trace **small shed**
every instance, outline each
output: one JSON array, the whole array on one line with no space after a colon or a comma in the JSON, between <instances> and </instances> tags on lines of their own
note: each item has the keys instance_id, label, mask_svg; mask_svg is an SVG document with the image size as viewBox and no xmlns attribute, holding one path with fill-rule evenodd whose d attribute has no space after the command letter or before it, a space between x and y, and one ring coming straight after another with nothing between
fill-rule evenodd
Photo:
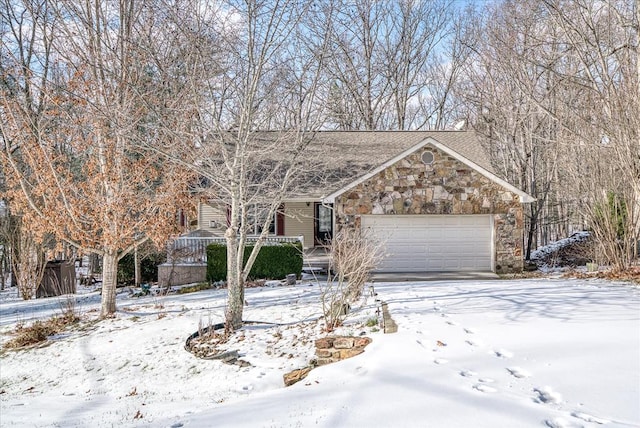
<instances>
[{"instance_id":1,"label":"small shed","mask_svg":"<svg viewBox=\"0 0 640 428\"><path fill-rule=\"evenodd\" d=\"M42 280L36 292L36 298L57 296L65 294L74 294L76 291L76 282L75 265L73 261L62 261L56 260L47 262Z\"/></svg>"}]
</instances>

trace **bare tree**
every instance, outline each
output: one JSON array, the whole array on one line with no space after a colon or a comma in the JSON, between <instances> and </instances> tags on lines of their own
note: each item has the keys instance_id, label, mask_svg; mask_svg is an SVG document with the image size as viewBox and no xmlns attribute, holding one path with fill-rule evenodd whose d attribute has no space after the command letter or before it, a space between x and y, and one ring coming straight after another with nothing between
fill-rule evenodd
<instances>
[{"instance_id":1,"label":"bare tree","mask_svg":"<svg viewBox=\"0 0 640 428\"><path fill-rule=\"evenodd\" d=\"M322 290L321 298L324 317L327 331L331 331L342 324L348 315L352 304L362 297L365 284L370 278L370 273L377 267L383 256L381 243L361 231L350 228L342 230L335 236L330 245L331 262L329 268L329 275L327 281Z\"/></svg>"},{"instance_id":2,"label":"bare tree","mask_svg":"<svg viewBox=\"0 0 640 428\"><path fill-rule=\"evenodd\" d=\"M329 42L327 53L326 81L328 118L328 126L346 130L409 129L432 126L434 121L425 116L424 101L435 95L434 88L447 84L447 80L455 75L457 66L450 68L453 73L447 76L435 76L430 70L433 63L440 60L435 52L442 49L452 30L452 18L456 11L451 0L382 2L367 0L334 0L315 7L310 19L316 24L312 28L328 29ZM445 105L443 100L432 100L437 105Z\"/></svg>"},{"instance_id":3,"label":"bare tree","mask_svg":"<svg viewBox=\"0 0 640 428\"><path fill-rule=\"evenodd\" d=\"M544 5L551 25L559 28L555 42L566 47L565 54L573 64L573 68L554 72L565 86L581 92L579 109L570 104L564 106L570 114L570 120L562 123L573 138L577 164L569 172L582 191L580 209L597 237L605 259L617 270L623 270L637 257L640 234L640 66L638 59L638 49L640 41L640 2L580 0L567 4L553 0L544 0Z\"/></svg>"},{"instance_id":4,"label":"bare tree","mask_svg":"<svg viewBox=\"0 0 640 428\"><path fill-rule=\"evenodd\" d=\"M83 250L101 255L103 260L102 316L115 312L117 261L145 240L160 242L170 234L177 232L176 217L178 207L185 204L189 176L174 164L162 164L155 158L134 148L142 141L158 143L173 136L180 123L177 117L182 113L175 85L170 82L163 49L159 49L165 24L149 2L131 0L115 3L106 1L74 2L41 0L18 2L6 0L1 13L10 27L10 37L3 46L6 58L0 102L3 149L0 159L6 172L12 204L22 210L36 238L52 232L59 240ZM172 133L162 132L163 126L172 127Z\"/></svg>"},{"instance_id":5,"label":"bare tree","mask_svg":"<svg viewBox=\"0 0 640 428\"><path fill-rule=\"evenodd\" d=\"M447 105L447 92L451 89L460 65L460 46L455 44L458 38L450 36L455 23L453 2L449 0L428 1L411 0L398 2L388 2L385 14L387 23L384 27L383 48L386 70L385 74L390 83L390 91L394 109L392 122L388 125L394 129L428 128L443 129L445 124L444 106ZM425 102L428 98L437 107L425 110ZM446 57L442 54L437 54L438 50L446 52Z\"/></svg>"},{"instance_id":6,"label":"bare tree","mask_svg":"<svg viewBox=\"0 0 640 428\"><path fill-rule=\"evenodd\" d=\"M527 255L535 242L545 244L547 239L557 239L575 227L589 226L602 246L603 260L620 270L635 257L638 236L638 195L640 146L638 142L638 77L637 60L638 38L637 7L627 2L582 0L570 2L549 1L527 3L506 1L498 7L488 8L486 20L475 39L475 54L466 71L465 98L474 109L474 126L485 134L498 170L521 188L537 197L537 203L530 206L529 217Z\"/></svg>"},{"instance_id":7,"label":"bare tree","mask_svg":"<svg viewBox=\"0 0 640 428\"><path fill-rule=\"evenodd\" d=\"M192 169L201 177L200 192L227 214L228 224L225 234L227 249L227 276L228 296L226 314L227 331L234 331L242 326L245 281L269 231L271 223L284 198L292 192L301 175L314 170L305 151L313 138L313 130L319 125L311 113L315 110L315 94L318 89L319 66L308 67L312 59L322 62L322 52L309 53L296 37L300 32L301 19L311 6L294 1L281 0L272 2L247 1L241 4L234 2L197 2L196 11L183 18L190 24L182 27L192 63L191 85L196 109L194 132L180 144L153 148L174 162ZM257 239L248 260L243 259L248 236L257 233ZM269 132L270 126L279 126L279 131ZM290 46L301 46L300 50L293 50ZM285 100L282 106L277 100Z\"/></svg>"}]
</instances>

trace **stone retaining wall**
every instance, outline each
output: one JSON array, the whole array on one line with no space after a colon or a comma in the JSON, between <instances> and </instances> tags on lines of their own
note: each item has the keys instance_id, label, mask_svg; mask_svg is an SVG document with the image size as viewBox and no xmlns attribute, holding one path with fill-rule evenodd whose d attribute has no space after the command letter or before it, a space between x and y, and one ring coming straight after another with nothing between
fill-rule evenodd
<instances>
[{"instance_id":1,"label":"stone retaining wall","mask_svg":"<svg viewBox=\"0 0 640 428\"><path fill-rule=\"evenodd\" d=\"M314 367L329 364L361 354L366 346L371 343L371 339L367 337L333 336L315 340L316 352L316 357L310 366L301 369L297 369L285 374L283 378L285 386L289 386L294 384L305 378Z\"/></svg>"},{"instance_id":2,"label":"stone retaining wall","mask_svg":"<svg viewBox=\"0 0 640 428\"><path fill-rule=\"evenodd\" d=\"M319 366L332 363L358 355L364 352L364 348L371 342L371 338L365 337L332 336L315 340L316 352L316 365Z\"/></svg>"}]
</instances>

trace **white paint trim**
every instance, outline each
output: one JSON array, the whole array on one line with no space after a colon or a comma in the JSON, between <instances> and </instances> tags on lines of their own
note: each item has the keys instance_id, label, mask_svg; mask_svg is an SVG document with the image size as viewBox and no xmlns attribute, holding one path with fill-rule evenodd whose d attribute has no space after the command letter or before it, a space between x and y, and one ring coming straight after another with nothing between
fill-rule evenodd
<instances>
[{"instance_id":1,"label":"white paint trim","mask_svg":"<svg viewBox=\"0 0 640 428\"><path fill-rule=\"evenodd\" d=\"M321 202L323 201L321 197L295 197L291 198L287 198L283 199L283 203L289 202L293 203L306 202Z\"/></svg>"},{"instance_id":2,"label":"white paint trim","mask_svg":"<svg viewBox=\"0 0 640 428\"><path fill-rule=\"evenodd\" d=\"M429 137L424 140L384 163L370 172L364 175L355 181L325 197L322 200L323 203L334 203L336 197L348 191L371 178L375 175L411 154L419 150L427 145L431 145L436 148L442 151L475 170L492 181L519 196L521 203L533 203L536 199L512 185L446 146L431 137Z\"/></svg>"},{"instance_id":3,"label":"white paint trim","mask_svg":"<svg viewBox=\"0 0 640 428\"><path fill-rule=\"evenodd\" d=\"M491 243L490 241L491 249L491 271L495 273L496 271L496 240L497 238L496 233L495 222L496 214L490 214L489 220L491 231Z\"/></svg>"}]
</instances>

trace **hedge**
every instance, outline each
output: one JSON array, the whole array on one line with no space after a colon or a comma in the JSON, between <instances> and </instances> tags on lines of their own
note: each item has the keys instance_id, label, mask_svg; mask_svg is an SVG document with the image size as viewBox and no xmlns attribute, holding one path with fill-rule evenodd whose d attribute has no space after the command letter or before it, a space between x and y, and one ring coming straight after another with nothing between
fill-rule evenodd
<instances>
[{"instance_id":1,"label":"hedge","mask_svg":"<svg viewBox=\"0 0 640 428\"><path fill-rule=\"evenodd\" d=\"M140 274L142 282L158 282L158 265L164 263L166 260L166 254L162 253L153 253L143 257L140 262ZM124 256L118 263L118 268L117 277L118 283L133 283L135 280L135 274L134 255L131 253Z\"/></svg>"},{"instance_id":2,"label":"hedge","mask_svg":"<svg viewBox=\"0 0 640 428\"><path fill-rule=\"evenodd\" d=\"M297 278L301 275L303 263L303 252L301 243L283 243L276 245L266 245L262 247L253 265L249 275L249 279L282 279L288 274L296 274ZM207 248L207 280L211 282L217 281L226 280L227 268L226 245L222 244L210 244ZM244 261L246 262L254 246L246 246L244 253Z\"/></svg>"}]
</instances>

